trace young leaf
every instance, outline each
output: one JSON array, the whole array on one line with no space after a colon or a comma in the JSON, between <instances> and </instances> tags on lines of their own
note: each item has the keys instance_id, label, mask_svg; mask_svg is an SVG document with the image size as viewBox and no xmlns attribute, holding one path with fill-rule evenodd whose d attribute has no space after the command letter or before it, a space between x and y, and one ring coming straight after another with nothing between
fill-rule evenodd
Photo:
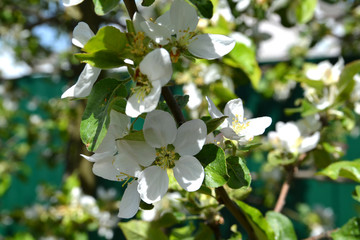
<instances>
[{"instance_id":1,"label":"young leaf","mask_svg":"<svg viewBox=\"0 0 360 240\"><path fill-rule=\"evenodd\" d=\"M259 210L255 208L248 205L241 201L236 201L237 204L241 209L244 212L245 216L252 227L257 238L257 239L266 240L275 240L275 235L274 231L270 225Z\"/></svg>"},{"instance_id":2,"label":"young leaf","mask_svg":"<svg viewBox=\"0 0 360 240\"><path fill-rule=\"evenodd\" d=\"M228 174L230 177L227 183L230 188L237 189L242 187L246 187L246 188L250 187L251 179L250 171L249 170L244 162L240 157L235 156L231 156L226 159L227 164L227 168Z\"/></svg>"},{"instance_id":3,"label":"young leaf","mask_svg":"<svg viewBox=\"0 0 360 240\"><path fill-rule=\"evenodd\" d=\"M135 131L131 132L127 135L122 138L121 140L138 141L145 141L144 135L142 130L140 131Z\"/></svg>"},{"instance_id":4,"label":"young leaf","mask_svg":"<svg viewBox=\"0 0 360 240\"><path fill-rule=\"evenodd\" d=\"M197 8L203 17L211 19L213 15L213 5L211 1L209 0L190 0Z\"/></svg>"},{"instance_id":5,"label":"young leaf","mask_svg":"<svg viewBox=\"0 0 360 240\"><path fill-rule=\"evenodd\" d=\"M119 4L119 0L93 0L93 1L95 8L95 13L98 15L102 16L108 13L109 12Z\"/></svg>"},{"instance_id":6,"label":"young leaf","mask_svg":"<svg viewBox=\"0 0 360 240\"><path fill-rule=\"evenodd\" d=\"M352 218L344 225L338 230L332 233L331 232L331 237L335 240L356 240L360 239L360 219L359 217L356 217Z\"/></svg>"},{"instance_id":7,"label":"young leaf","mask_svg":"<svg viewBox=\"0 0 360 240\"><path fill-rule=\"evenodd\" d=\"M127 93L126 88L115 79L107 78L109 79L104 79L95 84L88 99L88 100L82 119L80 126L80 136L83 142L86 146L89 151L95 151L101 143L106 134L110 119L110 112L112 104L113 99L117 97L126 97Z\"/></svg>"},{"instance_id":8,"label":"young leaf","mask_svg":"<svg viewBox=\"0 0 360 240\"><path fill-rule=\"evenodd\" d=\"M294 1L293 9L295 9L296 18L297 22L302 24L306 23L312 19L315 12L315 8L317 4L317 0L296 0L298 1Z\"/></svg>"},{"instance_id":9,"label":"young leaf","mask_svg":"<svg viewBox=\"0 0 360 240\"><path fill-rule=\"evenodd\" d=\"M337 86L338 84L339 93L337 101L347 100L353 90L355 84L354 77L356 74L360 72L360 60L358 60L350 63L346 65L342 71Z\"/></svg>"},{"instance_id":10,"label":"young leaf","mask_svg":"<svg viewBox=\"0 0 360 240\"><path fill-rule=\"evenodd\" d=\"M114 27L110 26L106 26L99 29L99 30L94 37L91 38L86 44L82 50L88 53L92 53L97 52L101 50L106 50L115 52L119 54L121 54L126 46L127 40L126 34L122 32L118 29Z\"/></svg>"},{"instance_id":11,"label":"young leaf","mask_svg":"<svg viewBox=\"0 0 360 240\"><path fill-rule=\"evenodd\" d=\"M83 53L75 54L75 57L80 61L84 63L87 63L95 67L103 69L107 69L116 68L124 65L124 62L121 56L120 56L116 53L112 51L104 50L100 50L100 51L92 53Z\"/></svg>"},{"instance_id":12,"label":"young leaf","mask_svg":"<svg viewBox=\"0 0 360 240\"><path fill-rule=\"evenodd\" d=\"M344 161L336 162L331 164L323 170L316 174L324 175L334 180L338 178L339 177L344 177L353 180L357 182L360 182L360 159L352 161Z\"/></svg>"},{"instance_id":13,"label":"young leaf","mask_svg":"<svg viewBox=\"0 0 360 240\"><path fill-rule=\"evenodd\" d=\"M227 117L228 118L227 116L223 116L223 117L212 119L209 120L205 122L207 129L207 134L211 133L212 132L218 128L224 121Z\"/></svg>"},{"instance_id":14,"label":"young leaf","mask_svg":"<svg viewBox=\"0 0 360 240\"><path fill-rule=\"evenodd\" d=\"M141 4L142 6L146 7L151 6L154 2L156 0L143 0Z\"/></svg>"},{"instance_id":15,"label":"young leaf","mask_svg":"<svg viewBox=\"0 0 360 240\"><path fill-rule=\"evenodd\" d=\"M280 213L272 211L270 211L266 213L266 218L271 228L274 230L275 234L275 239L288 240L295 240L297 239L292 222L284 215Z\"/></svg>"},{"instance_id":16,"label":"young leaf","mask_svg":"<svg viewBox=\"0 0 360 240\"><path fill-rule=\"evenodd\" d=\"M234 48L229 54L224 56L223 59L224 63L228 65L236 68L240 68L247 76L250 80L252 85L255 89L258 89L261 76L261 70L256 60L256 56L254 50L253 50L245 45L237 42Z\"/></svg>"},{"instance_id":17,"label":"young leaf","mask_svg":"<svg viewBox=\"0 0 360 240\"><path fill-rule=\"evenodd\" d=\"M357 185L355 188L355 189L352 194L353 199L359 202L360 202L360 185Z\"/></svg>"},{"instance_id":18,"label":"young leaf","mask_svg":"<svg viewBox=\"0 0 360 240\"><path fill-rule=\"evenodd\" d=\"M154 239L161 240L165 240L169 239L166 236L159 227L156 227L152 222L148 222L137 220L132 220L134 221L124 222L120 222L119 225L122 231L126 238L126 239L143 240L149 240Z\"/></svg>"},{"instance_id":19,"label":"young leaf","mask_svg":"<svg viewBox=\"0 0 360 240\"><path fill-rule=\"evenodd\" d=\"M205 172L205 178L204 182L207 187L219 187L225 184L229 177L227 174L225 155L224 151L216 145L212 144L205 144L202 149L195 157L200 161L204 168Z\"/></svg>"}]
</instances>

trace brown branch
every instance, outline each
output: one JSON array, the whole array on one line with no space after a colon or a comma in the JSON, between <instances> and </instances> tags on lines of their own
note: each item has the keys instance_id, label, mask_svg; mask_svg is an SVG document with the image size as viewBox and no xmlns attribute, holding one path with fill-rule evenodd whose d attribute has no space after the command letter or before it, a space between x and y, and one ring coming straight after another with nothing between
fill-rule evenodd
<instances>
[{"instance_id":1,"label":"brown branch","mask_svg":"<svg viewBox=\"0 0 360 240\"><path fill-rule=\"evenodd\" d=\"M133 19L133 14L134 16L135 12L139 12L138 11L136 4L134 0L124 0L125 5L131 19Z\"/></svg>"},{"instance_id":2,"label":"brown branch","mask_svg":"<svg viewBox=\"0 0 360 240\"><path fill-rule=\"evenodd\" d=\"M185 119L183 114L179 106L169 88L170 87L164 86L162 89L162 94L174 117L179 126L185 122Z\"/></svg>"},{"instance_id":3,"label":"brown branch","mask_svg":"<svg viewBox=\"0 0 360 240\"><path fill-rule=\"evenodd\" d=\"M311 237L304 239L302 240L319 240L323 238L331 238L332 240L331 234L339 229L332 229L334 230L330 230L323 233L319 235Z\"/></svg>"},{"instance_id":4,"label":"brown branch","mask_svg":"<svg viewBox=\"0 0 360 240\"><path fill-rule=\"evenodd\" d=\"M215 189L216 195L219 203L224 205L237 220L243 228L244 228L248 235L250 240L256 240L257 238L253 229L242 211L235 202L232 201L229 197L226 191L223 187L220 187Z\"/></svg>"}]
</instances>

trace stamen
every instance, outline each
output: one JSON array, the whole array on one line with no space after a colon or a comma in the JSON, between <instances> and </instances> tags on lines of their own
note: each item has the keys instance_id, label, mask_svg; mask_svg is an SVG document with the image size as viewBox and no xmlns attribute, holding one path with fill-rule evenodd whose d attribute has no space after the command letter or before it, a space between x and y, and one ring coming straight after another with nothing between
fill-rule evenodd
<instances>
[{"instance_id":1,"label":"stamen","mask_svg":"<svg viewBox=\"0 0 360 240\"><path fill-rule=\"evenodd\" d=\"M163 169L173 168L175 165L175 161L179 159L180 157L180 155L174 151L175 149L175 147L171 144L169 144L165 147L157 148L156 151L156 155L155 164L159 166Z\"/></svg>"}]
</instances>

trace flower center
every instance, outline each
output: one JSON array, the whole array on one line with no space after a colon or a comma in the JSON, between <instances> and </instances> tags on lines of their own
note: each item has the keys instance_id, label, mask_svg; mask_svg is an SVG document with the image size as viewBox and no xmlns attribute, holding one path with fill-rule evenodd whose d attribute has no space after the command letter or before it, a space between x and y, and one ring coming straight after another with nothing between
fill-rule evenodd
<instances>
[{"instance_id":1,"label":"flower center","mask_svg":"<svg viewBox=\"0 0 360 240\"><path fill-rule=\"evenodd\" d=\"M146 96L151 92L152 86L151 82L145 74L141 73L139 68L136 68L134 76L134 79L137 85L130 90L135 94L138 99L138 102L143 101L145 96Z\"/></svg>"},{"instance_id":2,"label":"flower center","mask_svg":"<svg viewBox=\"0 0 360 240\"><path fill-rule=\"evenodd\" d=\"M131 46L129 43L130 52L135 55L139 56L143 56L146 54L147 50L147 48L144 43L145 35L143 32L139 32L135 34L137 35L132 34L133 38L133 43L132 41Z\"/></svg>"},{"instance_id":3,"label":"flower center","mask_svg":"<svg viewBox=\"0 0 360 240\"><path fill-rule=\"evenodd\" d=\"M241 131L242 131L247 128L250 124L250 122L240 122L239 119L239 115L235 115L235 118L232 119L232 128L235 132L235 133L239 135ZM246 120L246 118L243 119Z\"/></svg>"},{"instance_id":4,"label":"flower center","mask_svg":"<svg viewBox=\"0 0 360 240\"><path fill-rule=\"evenodd\" d=\"M157 156L154 163L164 169L164 170L168 168L173 168L175 165L175 161L179 159L180 157L180 155L174 151L175 149L175 148L172 144L168 144L166 147L156 148L156 156Z\"/></svg>"},{"instance_id":5,"label":"flower center","mask_svg":"<svg viewBox=\"0 0 360 240\"><path fill-rule=\"evenodd\" d=\"M195 32L191 32L189 28L184 30L179 30L179 32L177 36L177 42L180 46L185 47L189 44L191 38L192 39L196 34ZM195 40L194 38L192 41Z\"/></svg>"}]
</instances>

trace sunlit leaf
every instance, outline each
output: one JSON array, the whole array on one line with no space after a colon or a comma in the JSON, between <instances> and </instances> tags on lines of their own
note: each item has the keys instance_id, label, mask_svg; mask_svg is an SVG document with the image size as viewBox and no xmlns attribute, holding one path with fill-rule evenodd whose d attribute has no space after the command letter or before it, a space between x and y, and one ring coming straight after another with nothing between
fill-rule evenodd
<instances>
[{"instance_id":1,"label":"sunlit leaf","mask_svg":"<svg viewBox=\"0 0 360 240\"><path fill-rule=\"evenodd\" d=\"M323 170L318 173L318 174L327 176L328 177L334 180L335 180L339 177L344 177L355 181L360 182L360 159L352 161L342 161L330 164L330 165Z\"/></svg>"},{"instance_id":2,"label":"sunlit leaf","mask_svg":"<svg viewBox=\"0 0 360 240\"><path fill-rule=\"evenodd\" d=\"M297 240L297 238L292 222L284 215L280 213L272 211L270 211L266 213L266 218L269 224L274 231L275 233L275 239L288 240Z\"/></svg>"},{"instance_id":3,"label":"sunlit leaf","mask_svg":"<svg viewBox=\"0 0 360 240\"><path fill-rule=\"evenodd\" d=\"M356 217L352 218L344 225L338 230L332 233L331 232L331 237L335 240L356 240L360 239L360 219L359 217Z\"/></svg>"},{"instance_id":4,"label":"sunlit leaf","mask_svg":"<svg viewBox=\"0 0 360 240\"><path fill-rule=\"evenodd\" d=\"M165 240L169 239L166 236L159 227L157 227L151 222L142 221L138 220L131 220L133 221L125 222L120 222L119 225L122 231L126 238L126 239L137 240L151 240L155 239L160 240Z\"/></svg>"}]
</instances>

